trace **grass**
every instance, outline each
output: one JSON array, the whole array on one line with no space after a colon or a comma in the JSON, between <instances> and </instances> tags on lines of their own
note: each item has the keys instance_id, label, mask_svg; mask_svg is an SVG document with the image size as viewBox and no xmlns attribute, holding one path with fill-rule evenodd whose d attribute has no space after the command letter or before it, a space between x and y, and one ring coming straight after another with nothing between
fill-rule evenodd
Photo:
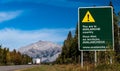
<instances>
[{"instance_id":1,"label":"grass","mask_svg":"<svg viewBox=\"0 0 120 71\"><path fill-rule=\"evenodd\" d=\"M84 68L80 68L82 67L80 65L76 65L71 64L67 65L40 65L40 66L27 69L21 70L19 71L94 71L92 70L93 68L92 64L91 66L90 64L88 68L88 66L84 66Z\"/></svg>"},{"instance_id":2,"label":"grass","mask_svg":"<svg viewBox=\"0 0 120 71\"><path fill-rule=\"evenodd\" d=\"M85 64L83 68L82 69L80 65L68 64L70 65L41 65L37 67L29 68L30 69L18 70L21 71L120 71L120 64L116 63L112 64L100 64L96 67L93 66L95 65L86 65L85 67Z\"/></svg>"},{"instance_id":3,"label":"grass","mask_svg":"<svg viewBox=\"0 0 120 71\"><path fill-rule=\"evenodd\" d=\"M95 71L120 71L120 64L119 63L116 63L112 64L101 64L97 66L94 70Z\"/></svg>"}]
</instances>

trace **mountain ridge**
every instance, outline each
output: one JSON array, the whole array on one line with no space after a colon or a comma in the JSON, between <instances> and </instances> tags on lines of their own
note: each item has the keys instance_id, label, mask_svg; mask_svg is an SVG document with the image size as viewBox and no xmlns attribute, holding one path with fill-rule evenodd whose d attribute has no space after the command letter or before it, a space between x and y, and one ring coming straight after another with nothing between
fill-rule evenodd
<instances>
[{"instance_id":1,"label":"mountain ridge","mask_svg":"<svg viewBox=\"0 0 120 71\"><path fill-rule=\"evenodd\" d=\"M48 41L41 41L40 39L40 41L33 43L30 44L20 48L17 50L23 54L27 54L29 56L33 58L38 58L36 57L43 59L40 61L45 62L51 62L55 61L58 56L61 52L62 49L61 46L55 43Z\"/></svg>"}]
</instances>

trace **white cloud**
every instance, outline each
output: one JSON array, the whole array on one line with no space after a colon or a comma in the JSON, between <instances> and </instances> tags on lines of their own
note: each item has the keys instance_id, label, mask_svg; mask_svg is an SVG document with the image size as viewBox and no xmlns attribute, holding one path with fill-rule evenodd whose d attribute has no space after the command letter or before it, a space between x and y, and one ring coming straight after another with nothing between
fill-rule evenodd
<instances>
[{"instance_id":1,"label":"white cloud","mask_svg":"<svg viewBox=\"0 0 120 71\"><path fill-rule=\"evenodd\" d=\"M7 12L0 12L0 23L2 23L2 22L10 20L15 18L21 14L23 12L21 11L11 11Z\"/></svg>"},{"instance_id":2,"label":"white cloud","mask_svg":"<svg viewBox=\"0 0 120 71\"><path fill-rule=\"evenodd\" d=\"M68 32L68 31L73 30L75 30L73 28L69 29L41 29L39 30L25 31L13 29L11 29L5 28L7 29L0 30L0 44L1 44L6 47L9 47L11 50L15 48L17 49L17 48L28 45L28 44L36 42L40 40L46 41L50 41L58 43L63 42L67 36Z\"/></svg>"}]
</instances>

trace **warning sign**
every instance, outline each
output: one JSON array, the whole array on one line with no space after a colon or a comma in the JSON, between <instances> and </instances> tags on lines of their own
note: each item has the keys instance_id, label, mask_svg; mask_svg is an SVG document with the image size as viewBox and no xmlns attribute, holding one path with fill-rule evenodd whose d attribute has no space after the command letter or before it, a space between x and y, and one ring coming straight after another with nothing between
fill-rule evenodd
<instances>
[{"instance_id":1,"label":"warning sign","mask_svg":"<svg viewBox=\"0 0 120 71\"><path fill-rule=\"evenodd\" d=\"M106 7L80 7L78 10L78 40L79 50L82 51L105 51L109 49L113 49L114 51L114 29L113 24L114 26L113 21L113 7L109 6L104 6Z\"/></svg>"},{"instance_id":2,"label":"warning sign","mask_svg":"<svg viewBox=\"0 0 120 71\"><path fill-rule=\"evenodd\" d=\"M88 23L92 22L96 22L95 21L90 12L88 10L85 16L82 21L83 24L84 22L87 23L88 21Z\"/></svg>"}]
</instances>

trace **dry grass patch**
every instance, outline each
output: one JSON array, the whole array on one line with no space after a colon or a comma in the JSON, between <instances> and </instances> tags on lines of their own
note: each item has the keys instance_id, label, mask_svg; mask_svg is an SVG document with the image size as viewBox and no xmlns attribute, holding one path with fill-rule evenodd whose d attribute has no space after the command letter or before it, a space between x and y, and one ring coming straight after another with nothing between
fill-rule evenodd
<instances>
[{"instance_id":1,"label":"dry grass patch","mask_svg":"<svg viewBox=\"0 0 120 71\"><path fill-rule=\"evenodd\" d=\"M82 69L80 65L68 64L70 65L41 65L37 67L29 68L30 69L20 70L23 71L93 71L93 65L85 66L84 65L84 69L83 67Z\"/></svg>"}]
</instances>

